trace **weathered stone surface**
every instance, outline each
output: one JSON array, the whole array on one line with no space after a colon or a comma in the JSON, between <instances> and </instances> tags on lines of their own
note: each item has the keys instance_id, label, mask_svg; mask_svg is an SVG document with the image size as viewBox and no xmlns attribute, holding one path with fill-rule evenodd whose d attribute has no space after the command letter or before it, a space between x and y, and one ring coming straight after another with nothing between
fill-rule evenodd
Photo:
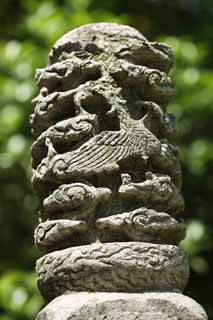
<instances>
[{"instance_id":1,"label":"weathered stone surface","mask_svg":"<svg viewBox=\"0 0 213 320\"><path fill-rule=\"evenodd\" d=\"M175 93L169 72L173 64L173 56L170 48L160 43L150 42L139 32L131 27L110 23L88 24L69 32L57 41L50 52L48 66L37 71L36 80L39 90L38 96L33 100L34 112L31 116L32 133L35 139L32 148L33 186L40 199L39 214L39 224L35 232L35 243L42 250L49 253L37 261L37 271L39 288L47 301L67 292L93 291L118 293L89 294L85 293L64 296L56 300L39 315L37 319L129 319L144 319L203 320L207 318L198 304L183 296L171 292L175 290L183 290L188 280L188 267L185 255L176 245L184 238L185 230L179 216L184 212L184 202L181 193L181 170L176 147L171 144L170 139L175 130L174 117L167 112L167 104ZM170 293L142 293L145 290L166 290ZM63 307L58 314L58 306L61 302ZM142 292L139 294L128 294L128 292Z\"/></svg>"},{"instance_id":2,"label":"weathered stone surface","mask_svg":"<svg viewBox=\"0 0 213 320\"><path fill-rule=\"evenodd\" d=\"M66 219L47 221L38 225L35 231L35 244L43 251L48 252L54 250L61 249L81 244L87 244L89 241L88 232L88 226L86 222L82 221L74 221Z\"/></svg>"},{"instance_id":3,"label":"weathered stone surface","mask_svg":"<svg viewBox=\"0 0 213 320\"><path fill-rule=\"evenodd\" d=\"M57 320L61 319L66 320L85 320L89 319L94 320L99 320L103 319L108 320L124 320L122 319L134 320L207 320L206 314L202 307L193 300L181 294L173 292L146 292L138 294L132 293L94 293L80 292L82 293L66 294L55 299L37 315L36 320Z\"/></svg>"},{"instance_id":4,"label":"weathered stone surface","mask_svg":"<svg viewBox=\"0 0 213 320\"><path fill-rule=\"evenodd\" d=\"M101 211L103 216L125 212L131 202L132 209L141 206L145 206L172 214L183 212L183 201L180 195L180 167L175 152L165 139L174 131L173 121L170 115L166 113L165 103L174 95L174 90L168 73L172 65L172 54L170 48L164 45L150 42L135 29L114 24L94 24L72 31L57 42L50 54L49 64L46 68L38 70L36 78L40 91L39 95L34 99L35 111L31 118L31 122L34 134L37 139L32 146L33 168L34 166L33 184L41 198L41 212L45 211L43 199L62 184L68 184L76 182L83 182L89 185L109 188L113 194L111 203L94 210L98 216ZM155 176L163 174L172 180L166 184L173 188L171 199L165 199L165 195L159 199L163 188L159 179L158 187L154 178L151 184L147 174L150 168ZM128 173L130 177L129 186L121 187L122 175ZM141 192L132 192L132 189L142 190ZM146 181L151 186L146 189ZM168 200L172 203L167 206ZM137 201L134 206L135 197Z\"/></svg>"},{"instance_id":5,"label":"weathered stone surface","mask_svg":"<svg viewBox=\"0 0 213 320\"><path fill-rule=\"evenodd\" d=\"M183 290L187 282L189 272L186 257L183 251L176 246L168 245L159 245L146 243L128 242L96 244L71 248L51 253L41 258L37 262L36 270L38 277L38 285L44 297L48 300L62 294L67 290L74 291L93 291L126 292L140 292L144 290Z\"/></svg>"},{"instance_id":6,"label":"weathered stone surface","mask_svg":"<svg viewBox=\"0 0 213 320\"><path fill-rule=\"evenodd\" d=\"M127 124L132 129L109 132L104 131L81 146L78 150L55 155L44 158L34 174L33 179L37 184L40 181L49 182L53 181L60 182L67 181L67 179L85 178L85 179L98 174L108 174L119 171L119 163L128 159L135 158L139 158L143 162L147 159L160 153L160 142L143 126L137 128L136 124L132 123Z\"/></svg>"},{"instance_id":7,"label":"weathered stone surface","mask_svg":"<svg viewBox=\"0 0 213 320\"><path fill-rule=\"evenodd\" d=\"M77 220L81 220L89 221L94 215L96 205L97 206L98 202L106 200L111 196L111 191L107 188L97 188L80 183L74 183L72 184L63 184L51 194L51 195L44 199L43 204L42 218L45 219L45 217L58 217L63 216L63 218L67 214L70 219Z\"/></svg>"},{"instance_id":8,"label":"weathered stone surface","mask_svg":"<svg viewBox=\"0 0 213 320\"><path fill-rule=\"evenodd\" d=\"M140 208L133 211L107 217L108 218L101 218L96 221L96 227L99 239L103 242L130 241L141 241L153 243L177 244L184 239L185 235L185 229L184 225L173 218L169 215L165 213L161 212L157 212L153 210L145 208Z\"/></svg>"},{"instance_id":9,"label":"weathered stone surface","mask_svg":"<svg viewBox=\"0 0 213 320\"><path fill-rule=\"evenodd\" d=\"M135 62L140 65L150 65L164 71L169 71L173 64L173 58L171 49L166 45L154 42L150 42L137 30L128 26L109 23L97 23L83 26L67 33L56 42L49 56L49 59L51 64L59 60L62 55L71 52L81 50L95 53L96 52L108 51L108 55L112 52L118 57Z\"/></svg>"},{"instance_id":10,"label":"weathered stone surface","mask_svg":"<svg viewBox=\"0 0 213 320\"><path fill-rule=\"evenodd\" d=\"M144 203L144 206L151 207L159 211L164 209L173 216L178 213L183 212L184 206L184 201L182 196L179 190L175 186L172 182L170 177L166 175L160 174L154 174L148 171L145 175L146 179L145 181L138 183L131 182L131 177L127 175L123 176L124 182L119 189L119 192L122 198L131 199L135 199L135 202L140 201Z\"/></svg>"},{"instance_id":11,"label":"weathered stone surface","mask_svg":"<svg viewBox=\"0 0 213 320\"><path fill-rule=\"evenodd\" d=\"M51 140L56 146L64 145L62 147L71 148L73 144L77 146L83 143L85 139L90 137L94 135L97 129L97 118L95 115L91 115L87 114L88 115L80 115L73 118L60 121L54 125L49 128L39 136L37 140L33 143L31 151L32 156L33 160L32 166L37 168L37 166L45 156L47 152L47 148L46 141L47 139Z\"/></svg>"}]
</instances>

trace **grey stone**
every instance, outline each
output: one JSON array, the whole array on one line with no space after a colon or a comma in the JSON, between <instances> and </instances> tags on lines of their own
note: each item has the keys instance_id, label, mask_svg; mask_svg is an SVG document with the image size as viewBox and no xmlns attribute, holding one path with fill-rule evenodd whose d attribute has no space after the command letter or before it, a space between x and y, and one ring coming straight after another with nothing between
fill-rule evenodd
<instances>
[{"instance_id":1,"label":"grey stone","mask_svg":"<svg viewBox=\"0 0 213 320\"><path fill-rule=\"evenodd\" d=\"M105 218L101 218L96 221L96 228L98 235L99 239L103 242L130 241L141 241L153 243L178 244L185 236L185 228L183 223L179 222L167 214L162 212L158 212L154 210L145 208L141 208L131 211L133 212L128 212L111 216Z\"/></svg>"},{"instance_id":2,"label":"grey stone","mask_svg":"<svg viewBox=\"0 0 213 320\"><path fill-rule=\"evenodd\" d=\"M152 208L158 210L158 211L165 210L171 215L180 214L184 209L184 201L182 196L178 188L176 188L169 176L161 174L154 174L148 171L145 175L146 180L142 182L138 183L131 182L131 177L127 175L123 178L124 182L119 189L120 197L129 199L133 198L136 202L141 200L144 204L144 206L150 207L150 203ZM128 179L128 181L125 180Z\"/></svg>"},{"instance_id":3,"label":"grey stone","mask_svg":"<svg viewBox=\"0 0 213 320\"><path fill-rule=\"evenodd\" d=\"M147 243L129 242L114 242L116 243L98 244L93 244L85 246L80 246L50 253L37 261L36 269L38 277L38 284L41 291L46 300L50 300L55 297L62 294L67 290L74 291L97 291L120 292L140 292L144 290L177 290L182 291L185 287L188 280L189 271L187 261L185 254L180 248L170 245L160 245Z\"/></svg>"},{"instance_id":4,"label":"grey stone","mask_svg":"<svg viewBox=\"0 0 213 320\"><path fill-rule=\"evenodd\" d=\"M133 320L207 320L206 314L202 307L193 300L181 294L173 292L146 292L138 294L132 293L92 293L83 292L79 293L67 293L55 299L40 312L35 320L72 320L76 319L95 320L122 320L124 319Z\"/></svg>"},{"instance_id":5,"label":"grey stone","mask_svg":"<svg viewBox=\"0 0 213 320\"><path fill-rule=\"evenodd\" d=\"M62 184L58 189L54 190L52 194L45 198L43 202L43 207L42 216L44 220L46 216L47 217L58 217L62 216L64 217L67 212L69 219L76 220L81 220L90 221L92 216L94 219L94 212L95 208L99 202L106 200L111 197L111 190L107 188L97 188L81 183L74 183L70 184Z\"/></svg>"},{"instance_id":6,"label":"grey stone","mask_svg":"<svg viewBox=\"0 0 213 320\"><path fill-rule=\"evenodd\" d=\"M36 77L39 93L33 100L34 111L30 118L33 136L35 140L32 146L32 163L33 171L32 184L40 199L39 212L39 224L35 232L35 244L47 254L38 260L36 268L39 288L46 301L59 297L47 306L38 316L38 320L59 319L112 319L205 320L206 316L202 308L190 299L174 292L184 290L188 279L189 269L185 253L177 246L185 235L185 228L180 217L184 210L184 202L181 192L182 179L177 147L170 142L175 130L174 117L167 112L167 105L175 93L169 72L173 65L173 57L171 49L163 44L149 41L138 31L131 27L110 23L98 23L83 26L69 32L56 42L49 55L48 65L44 68L37 70ZM153 291L145 293L144 289Z\"/></svg>"},{"instance_id":7,"label":"grey stone","mask_svg":"<svg viewBox=\"0 0 213 320\"><path fill-rule=\"evenodd\" d=\"M97 117L94 115L90 115L80 115L73 118L60 121L54 125L49 128L39 136L37 140L33 143L31 151L32 156L33 160L32 166L36 167L46 155L47 151L46 139L50 139L56 146L61 144L66 145L67 148L73 144L79 145L83 143L85 138L88 138L94 135L97 130Z\"/></svg>"},{"instance_id":8,"label":"grey stone","mask_svg":"<svg viewBox=\"0 0 213 320\"><path fill-rule=\"evenodd\" d=\"M35 243L41 251L48 252L54 250L61 249L72 246L82 244L88 243L88 235L87 231L88 227L87 223L83 221L74 221L66 219L59 219L57 220L47 221L39 224L36 228L34 238L35 236Z\"/></svg>"}]
</instances>

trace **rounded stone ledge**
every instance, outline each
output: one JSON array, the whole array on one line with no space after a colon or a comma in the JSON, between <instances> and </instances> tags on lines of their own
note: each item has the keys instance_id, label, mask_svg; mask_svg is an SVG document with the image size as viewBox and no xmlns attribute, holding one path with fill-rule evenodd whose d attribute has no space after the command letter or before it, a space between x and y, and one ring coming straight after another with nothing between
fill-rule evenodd
<instances>
[{"instance_id":1,"label":"rounded stone ledge","mask_svg":"<svg viewBox=\"0 0 213 320\"><path fill-rule=\"evenodd\" d=\"M68 293L56 298L41 311L36 318L36 320L56 320L60 319L67 320L91 320L136 320L202 320L207 320L207 315L201 306L196 302L190 298L178 293L170 292L146 292L138 294L132 293L93 293L83 292L81 293Z\"/></svg>"},{"instance_id":2,"label":"rounded stone ledge","mask_svg":"<svg viewBox=\"0 0 213 320\"><path fill-rule=\"evenodd\" d=\"M38 279L38 285L44 298L48 301L62 294L67 290L71 291L128 292L140 292L144 290L173 290L182 291L185 287L188 281L189 269L185 253L178 247L171 245L164 245L135 242L120 242L118 243L96 243L91 245L81 246L66 249L48 254L41 258L37 261L36 268Z\"/></svg>"}]
</instances>

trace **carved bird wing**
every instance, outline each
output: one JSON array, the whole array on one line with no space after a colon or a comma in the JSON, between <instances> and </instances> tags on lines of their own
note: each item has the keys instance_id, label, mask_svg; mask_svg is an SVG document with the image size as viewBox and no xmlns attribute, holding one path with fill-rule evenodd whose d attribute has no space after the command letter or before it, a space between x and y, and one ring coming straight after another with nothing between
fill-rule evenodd
<instances>
[{"instance_id":1,"label":"carved bird wing","mask_svg":"<svg viewBox=\"0 0 213 320\"><path fill-rule=\"evenodd\" d=\"M89 170L98 169L110 164L115 163L122 159L127 157L132 153L131 135L126 131L119 131L115 132L105 131L91 139L78 150L73 152L69 155L69 159L67 164L68 168L67 167L68 171L74 169L82 170L83 169Z\"/></svg>"},{"instance_id":2,"label":"carved bird wing","mask_svg":"<svg viewBox=\"0 0 213 320\"><path fill-rule=\"evenodd\" d=\"M118 162L130 156L139 155L145 159L152 153L153 143L153 136L146 128L138 130L136 128L128 131L124 130L116 131L105 131L92 138L78 149L78 150L59 155L53 158L50 170L56 174L61 176L65 175L72 176L73 174L84 173L99 172L103 170L108 170L110 171L118 168ZM157 143L157 149L159 149L159 140Z\"/></svg>"},{"instance_id":3,"label":"carved bird wing","mask_svg":"<svg viewBox=\"0 0 213 320\"><path fill-rule=\"evenodd\" d=\"M48 146L48 155L40 164L34 172L33 179L34 188L39 189L40 185L39 184L43 181L63 181L68 178L72 178L79 175L83 177L91 174L111 172L119 169L118 165L118 161L127 157L133 153L131 141L132 137L130 133L124 130L119 131L106 131L99 134L92 138L77 150L71 152L67 152L63 154L53 154L55 151L50 142Z\"/></svg>"},{"instance_id":4,"label":"carved bird wing","mask_svg":"<svg viewBox=\"0 0 213 320\"><path fill-rule=\"evenodd\" d=\"M53 156L52 159L45 158L37 169L34 178L35 181L39 180L57 179L62 180L80 175L85 176L102 172L112 172L119 169L118 162L130 156L139 155L145 159L151 154L149 143L152 150L153 142L151 139L151 133L147 130L137 130L135 127L135 130L105 131L92 138L77 150Z\"/></svg>"}]
</instances>

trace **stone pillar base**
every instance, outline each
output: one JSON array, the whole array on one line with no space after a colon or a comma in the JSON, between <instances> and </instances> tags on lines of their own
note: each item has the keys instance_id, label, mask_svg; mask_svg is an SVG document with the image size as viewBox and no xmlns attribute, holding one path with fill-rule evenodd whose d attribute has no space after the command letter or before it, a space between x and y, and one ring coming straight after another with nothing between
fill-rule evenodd
<instances>
[{"instance_id":1,"label":"stone pillar base","mask_svg":"<svg viewBox=\"0 0 213 320\"><path fill-rule=\"evenodd\" d=\"M84 320L146 320L207 320L207 315L201 306L196 302L190 298L179 293L171 292L155 292L133 293L107 293L103 292L91 293L85 292L73 293L69 292L56 298L51 302L40 312L36 318L36 320Z\"/></svg>"}]
</instances>

